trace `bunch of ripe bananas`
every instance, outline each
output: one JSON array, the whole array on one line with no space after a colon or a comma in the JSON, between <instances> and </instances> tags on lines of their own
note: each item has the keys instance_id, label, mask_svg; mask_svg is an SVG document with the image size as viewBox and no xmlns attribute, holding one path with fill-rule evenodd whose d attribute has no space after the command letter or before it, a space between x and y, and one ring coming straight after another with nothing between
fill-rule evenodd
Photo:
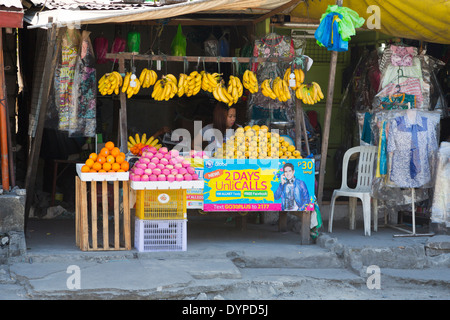
<instances>
[{"instance_id":1,"label":"bunch of ripe bananas","mask_svg":"<svg viewBox=\"0 0 450 320\"><path fill-rule=\"evenodd\" d=\"M243 94L243 86L239 78L232 75L230 75L228 84L227 91L231 96L233 100L229 102L229 106L231 106L231 104L235 104Z\"/></svg>"},{"instance_id":2,"label":"bunch of ripe bananas","mask_svg":"<svg viewBox=\"0 0 450 320\"><path fill-rule=\"evenodd\" d=\"M175 96L178 92L177 79L173 74L168 74L164 76L163 75L162 79L157 80L155 84L154 85L153 91L151 96L157 101L163 101L163 100L167 101Z\"/></svg>"},{"instance_id":3,"label":"bunch of ripe bananas","mask_svg":"<svg viewBox=\"0 0 450 320\"><path fill-rule=\"evenodd\" d=\"M290 66L289 68L286 69L283 79L287 83L288 83L290 88L293 90L295 90L299 88L302 83L303 83L305 78L305 74L303 70L301 69L296 68L291 71L292 70ZM293 83L290 83L290 79L291 74L294 74L295 77L292 79L295 80L295 84L294 86L290 85Z\"/></svg>"},{"instance_id":4,"label":"bunch of ripe bananas","mask_svg":"<svg viewBox=\"0 0 450 320\"><path fill-rule=\"evenodd\" d=\"M202 85L202 74L197 71L192 71L185 79L183 85L184 83L184 92L187 97L194 96L199 93L200 90Z\"/></svg>"},{"instance_id":5,"label":"bunch of ripe bananas","mask_svg":"<svg viewBox=\"0 0 450 320\"><path fill-rule=\"evenodd\" d=\"M148 88L153 85L154 85L157 80L158 77L155 71L150 69L144 68L141 73L139 79L140 84L141 82L142 88Z\"/></svg>"},{"instance_id":6,"label":"bunch of ripe bananas","mask_svg":"<svg viewBox=\"0 0 450 320\"><path fill-rule=\"evenodd\" d=\"M273 81L270 79L266 79L262 82L261 87L261 91L263 95L272 99L277 99L282 102L284 102L292 98L289 90L289 86L287 82L279 77L276 77ZM272 82L272 87L271 84L271 80Z\"/></svg>"},{"instance_id":7,"label":"bunch of ripe bananas","mask_svg":"<svg viewBox=\"0 0 450 320\"><path fill-rule=\"evenodd\" d=\"M243 75L243 86L251 92L249 93L254 93L258 92L259 86L258 87L258 82L256 76L252 71L248 70L246 70Z\"/></svg>"},{"instance_id":8,"label":"bunch of ripe bananas","mask_svg":"<svg viewBox=\"0 0 450 320\"><path fill-rule=\"evenodd\" d=\"M134 95L138 93L141 87L141 83L134 73L130 73L132 72L127 72L123 81L122 92L127 94L127 98L131 98Z\"/></svg>"},{"instance_id":9,"label":"bunch of ripe bananas","mask_svg":"<svg viewBox=\"0 0 450 320\"><path fill-rule=\"evenodd\" d=\"M122 77L118 72L114 71L113 72L104 74L100 79L98 83L98 88L101 95L111 95L112 93L119 94L120 89L121 85L122 87L123 81Z\"/></svg>"},{"instance_id":10,"label":"bunch of ripe bananas","mask_svg":"<svg viewBox=\"0 0 450 320\"><path fill-rule=\"evenodd\" d=\"M279 101L284 102L285 102L290 99L291 99L291 96L288 83L279 77L276 77L273 82L272 90L273 90Z\"/></svg>"},{"instance_id":11,"label":"bunch of ripe bananas","mask_svg":"<svg viewBox=\"0 0 450 320\"><path fill-rule=\"evenodd\" d=\"M214 89L218 86L221 80L221 74L214 72L216 73L210 73L202 71L202 78L201 89L208 92L213 93Z\"/></svg>"},{"instance_id":12,"label":"bunch of ripe bananas","mask_svg":"<svg viewBox=\"0 0 450 320\"><path fill-rule=\"evenodd\" d=\"M301 84L299 88L295 90L296 97L301 100L302 100L303 103L312 105L324 98L324 96L321 89L319 84L315 82L310 83L312 84Z\"/></svg>"},{"instance_id":13,"label":"bunch of ripe bananas","mask_svg":"<svg viewBox=\"0 0 450 320\"><path fill-rule=\"evenodd\" d=\"M152 146L158 149L161 147L161 144L158 144L158 139L156 139L152 136L148 139L146 138L146 134L144 133L140 138L139 134L135 134L135 137L134 137L130 135L127 143L128 147L129 150L135 155L139 155L142 149L146 146Z\"/></svg>"}]
</instances>

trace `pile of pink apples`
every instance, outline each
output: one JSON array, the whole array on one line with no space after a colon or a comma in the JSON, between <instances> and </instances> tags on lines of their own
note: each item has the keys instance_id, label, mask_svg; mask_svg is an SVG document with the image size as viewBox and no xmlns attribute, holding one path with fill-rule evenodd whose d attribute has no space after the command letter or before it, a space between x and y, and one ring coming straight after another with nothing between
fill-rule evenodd
<instances>
[{"instance_id":1,"label":"pile of pink apples","mask_svg":"<svg viewBox=\"0 0 450 320\"><path fill-rule=\"evenodd\" d=\"M155 147L151 147L143 151L142 155L132 168L130 171L130 177L131 181L167 181L171 182L176 181L185 181L198 180L198 176L188 160L181 156L177 150L169 150L165 147L161 147L158 151Z\"/></svg>"}]
</instances>

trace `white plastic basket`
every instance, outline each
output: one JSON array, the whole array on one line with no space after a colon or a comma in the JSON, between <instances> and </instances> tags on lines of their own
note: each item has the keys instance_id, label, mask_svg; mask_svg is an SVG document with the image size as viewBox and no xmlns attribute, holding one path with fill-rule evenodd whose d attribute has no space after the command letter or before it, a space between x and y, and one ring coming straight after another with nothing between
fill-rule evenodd
<instances>
[{"instance_id":1,"label":"white plastic basket","mask_svg":"<svg viewBox=\"0 0 450 320\"><path fill-rule=\"evenodd\" d=\"M140 252L176 251L187 251L187 220L143 220L136 218L135 221L135 248Z\"/></svg>"}]
</instances>

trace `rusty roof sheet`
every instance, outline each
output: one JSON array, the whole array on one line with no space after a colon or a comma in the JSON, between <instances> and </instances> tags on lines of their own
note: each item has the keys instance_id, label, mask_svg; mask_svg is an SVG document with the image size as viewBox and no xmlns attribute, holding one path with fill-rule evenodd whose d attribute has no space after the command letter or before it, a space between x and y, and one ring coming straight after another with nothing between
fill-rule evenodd
<instances>
[{"instance_id":1,"label":"rusty roof sheet","mask_svg":"<svg viewBox=\"0 0 450 320\"><path fill-rule=\"evenodd\" d=\"M99 10L118 10L133 7L144 7L155 6L154 1L149 2L135 1L125 1L95 0L43 0L28 0L35 6L40 7L44 6L48 9L76 9Z\"/></svg>"}]
</instances>

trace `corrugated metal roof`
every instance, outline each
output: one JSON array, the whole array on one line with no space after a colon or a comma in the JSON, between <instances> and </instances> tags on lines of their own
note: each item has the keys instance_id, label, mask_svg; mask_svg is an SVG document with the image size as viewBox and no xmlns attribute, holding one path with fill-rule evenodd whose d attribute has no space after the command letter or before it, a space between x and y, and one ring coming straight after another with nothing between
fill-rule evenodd
<instances>
[{"instance_id":1,"label":"corrugated metal roof","mask_svg":"<svg viewBox=\"0 0 450 320\"><path fill-rule=\"evenodd\" d=\"M5 6L3 7L12 8L23 9L22 5L21 0L0 0L0 7Z\"/></svg>"}]
</instances>

